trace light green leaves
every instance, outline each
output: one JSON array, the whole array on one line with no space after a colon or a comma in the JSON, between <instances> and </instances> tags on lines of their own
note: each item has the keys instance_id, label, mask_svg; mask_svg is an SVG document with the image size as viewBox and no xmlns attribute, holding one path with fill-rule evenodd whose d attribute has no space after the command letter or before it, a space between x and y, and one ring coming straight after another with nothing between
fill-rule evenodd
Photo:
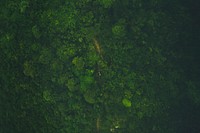
<instances>
[{"instance_id":1,"label":"light green leaves","mask_svg":"<svg viewBox=\"0 0 200 133\"><path fill-rule=\"evenodd\" d=\"M52 16L56 19L52 19L54 20L52 24L52 28L53 27L62 32L64 32L68 29L72 29L75 28L76 24L77 10L72 6L66 5L70 7L68 7L64 6L66 7L61 8L58 10L54 12L53 12Z\"/></svg>"},{"instance_id":2,"label":"light green leaves","mask_svg":"<svg viewBox=\"0 0 200 133\"><path fill-rule=\"evenodd\" d=\"M84 62L82 57L75 57L72 61L72 62L76 67L78 70L82 69L83 68L85 63Z\"/></svg>"},{"instance_id":3,"label":"light green leaves","mask_svg":"<svg viewBox=\"0 0 200 133\"><path fill-rule=\"evenodd\" d=\"M94 82L94 78L91 76L82 76L80 80L81 80L80 87L81 85L81 91L84 92L89 88L90 88L91 84Z\"/></svg>"},{"instance_id":4,"label":"light green leaves","mask_svg":"<svg viewBox=\"0 0 200 133\"><path fill-rule=\"evenodd\" d=\"M53 99L50 91L49 90L45 90L44 92L43 90L43 98L46 102L50 102L54 100Z\"/></svg>"},{"instance_id":5,"label":"light green leaves","mask_svg":"<svg viewBox=\"0 0 200 133\"><path fill-rule=\"evenodd\" d=\"M37 25L36 25L32 27L32 32L35 38L38 38L36 39L40 38L41 34Z\"/></svg>"},{"instance_id":6,"label":"light green leaves","mask_svg":"<svg viewBox=\"0 0 200 133\"><path fill-rule=\"evenodd\" d=\"M95 91L87 90L85 94L84 93L84 97L85 101L91 104L94 104L95 102Z\"/></svg>"},{"instance_id":7,"label":"light green leaves","mask_svg":"<svg viewBox=\"0 0 200 133\"><path fill-rule=\"evenodd\" d=\"M125 98L122 100L122 104L126 107L129 108L127 107L131 107L132 104L130 100Z\"/></svg>"},{"instance_id":8,"label":"light green leaves","mask_svg":"<svg viewBox=\"0 0 200 133\"><path fill-rule=\"evenodd\" d=\"M106 8L107 8L111 7L115 0L97 0Z\"/></svg>"},{"instance_id":9,"label":"light green leaves","mask_svg":"<svg viewBox=\"0 0 200 133\"><path fill-rule=\"evenodd\" d=\"M34 69L31 62L25 61L23 65L24 69L23 73L27 76L29 76L33 78L35 73Z\"/></svg>"},{"instance_id":10,"label":"light green leaves","mask_svg":"<svg viewBox=\"0 0 200 133\"><path fill-rule=\"evenodd\" d=\"M19 5L20 11L21 13L25 12L25 11L29 4L29 1L21 1Z\"/></svg>"},{"instance_id":11,"label":"light green leaves","mask_svg":"<svg viewBox=\"0 0 200 133\"><path fill-rule=\"evenodd\" d=\"M55 72L61 72L63 70L63 66L62 62L61 62L57 60L53 60L52 62L51 60L51 70Z\"/></svg>"},{"instance_id":12,"label":"light green leaves","mask_svg":"<svg viewBox=\"0 0 200 133\"><path fill-rule=\"evenodd\" d=\"M94 16L93 12L88 12L88 13L81 17L82 22L86 25L84 26L90 26L94 21L93 22Z\"/></svg>"},{"instance_id":13,"label":"light green leaves","mask_svg":"<svg viewBox=\"0 0 200 133\"><path fill-rule=\"evenodd\" d=\"M187 86L188 89L188 93L189 97L196 105L200 105L200 89L199 91L198 87L196 87L195 83L191 82L193 81L188 81L187 84L188 88Z\"/></svg>"},{"instance_id":14,"label":"light green leaves","mask_svg":"<svg viewBox=\"0 0 200 133\"><path fill-rule=\"evenodd\" d=\"M64 61L67 61L70 57L74 56L75 52L75 48L70 46L66 46L65 45L61 46L61 47L57 49L57 54L60 59Z\"/></svg>"},{"instance_id":15,"label":"light green leaves","mask_svg":"<svg viewBox=\"0 0 200 133\"><path fill-rule=\"evenodd\" d=\"M124 37L126 33L125 28L125 20L123 19L121 19L117 22L119 23L117 23L112 27L112 31L113 35L117 38Z\"/></svg>"},{"instance_id":16,"label":"light green leaves","mask_svg":"<svg viewBox=\"0 0 200 133\"><path fill-rule=\"evenodd\" d=\"M45 49L42 50L39 58L39 62L43 64L49 64L49 62L50 62L52 58L51 59L52 54L51 56L51 51L50 50L45 48Z\"/></svg>"},{"instance_id":17,"label":"light green leaves","mask_svg":"<svg viewBox=\"0 0 200 133\"><path fill-rule=\"evenodd\" d=\"M57 81L59 85L65 85L66 81L67 83L68 78L66 74L63 74L59 76L58 81Z\"/></svg>"},{"instance_id":18,"label":"light green leaves","mask_svg":"<svg viewBox=\"0 0 200 133\"><path fill-rule=\"evenodd\" d=\"M130 99L132 96L132 95L131 91L127 90L126 89L124 93L126 98Z\"/></svg>"},{"instance_id":19,"label":"light green leaves","mask_svg":"<svg viewBox=\"0 0 200 133\"><path fill-rule=\"evenodd\" d=\"M125 90L124 93L124 98L122 99L122 103L126 108L127 106L127 108L132 106L132 104L130 100L131 99L133 95L130 90Z\"/></svg>"},{"instance_id":20,"label":"light green leaves","mask_svg":"<svg viewBox=\"0 0 200 133\"><path fill-rule=\"evenodd\" d=\"M124 27L120 25L116 25L112 28L112 32L116 37L120 36L123 36L124 32Z\"/></svg>"},{"instance_id":21,"label":"light green leaves","mask_svg":"<svg viewBox=\"0 0 200 133\"><path fill-rule=\"evenodd\" d=\"M67 86L70 91L75 91L76 89L76 84L74 79L69 79L67 83Z\"/></svg>"}]
</instances>

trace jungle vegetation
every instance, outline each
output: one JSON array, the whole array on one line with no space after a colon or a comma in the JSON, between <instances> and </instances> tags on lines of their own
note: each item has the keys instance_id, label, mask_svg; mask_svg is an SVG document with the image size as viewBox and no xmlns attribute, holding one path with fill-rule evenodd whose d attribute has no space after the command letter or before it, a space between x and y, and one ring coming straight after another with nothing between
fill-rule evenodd
<instances>
[{"instance_id":1,"label":"jungle vegetation","mask_svg":"<svg viewBox=\"0 0 200 133\"><path fill-rule=\"evenodd\" d=\"M1 0L0 9L0 133L199 133L200 105L200 63L200 49L199 45L200 39L200 13L198 13L199 3L197 0L175 0L171 1L165 0Z\"/></svg>"}]
</instances>

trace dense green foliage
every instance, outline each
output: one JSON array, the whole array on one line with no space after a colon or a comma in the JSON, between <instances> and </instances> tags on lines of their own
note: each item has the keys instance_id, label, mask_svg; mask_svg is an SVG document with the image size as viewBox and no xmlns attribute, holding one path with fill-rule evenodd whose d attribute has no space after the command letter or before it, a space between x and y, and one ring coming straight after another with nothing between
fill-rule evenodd
<instances>
[{"instance_id":1,"label":"dense green foliage","mask_svg":"<svg viewBox=\"0 0 200 133\"><path fill-rule=\"evenodd\" d=\"M2 0L0 7L0 95L0 133L93 133L97 132L106 133L112 132L119 133L196 133L200 132L199 124L200 114L200 89L199 53L200 31L200 15L194 11L199 8L198 3L193 0L189 2L177 0L173 1L147 0L61 0Z\"/></svg>"}]
</instances>

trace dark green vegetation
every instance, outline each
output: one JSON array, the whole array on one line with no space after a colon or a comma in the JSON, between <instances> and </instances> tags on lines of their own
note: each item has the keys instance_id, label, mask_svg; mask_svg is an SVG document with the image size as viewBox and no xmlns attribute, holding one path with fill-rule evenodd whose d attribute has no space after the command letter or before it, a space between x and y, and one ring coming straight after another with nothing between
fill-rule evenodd
<instances>
[{"instance_id":1,"label":"dark green vegetation","mask_svg":"<svg viewBox=\"0 0 200 133\"><path fill-rule=\"evenodd\" d=\"M194 0L186 1L176 0L172 1L162 0L2 0L0 6L0 104L0 133L108 133L112 132L117 133L200 133L200 87L200 63L199 47L200 37L200 13L197 12L199 8L198 3Z\"/></svg>"}]
</instances>

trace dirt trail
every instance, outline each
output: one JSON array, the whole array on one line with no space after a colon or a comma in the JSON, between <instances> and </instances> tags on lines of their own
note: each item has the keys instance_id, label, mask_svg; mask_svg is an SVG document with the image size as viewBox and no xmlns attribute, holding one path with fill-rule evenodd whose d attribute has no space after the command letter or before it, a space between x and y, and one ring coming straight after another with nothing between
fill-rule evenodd
<instances>
[{"instance_id":1,"label":"dirt trail","mask_svg":"<svg viewBox=\"0 0 200 133\"><path fill-rule=\"evenodd\" d=\"M103 57L102 51L103 53L103 51L100 44L95 37L94 39L93 37L94 44L96 51L99 55L102 60L104 60Z\"/></svg>"},{"instance_id":2,"label":"dirt trail","mask_svg":"<svg viewBox=\"0 0 200 133\"><path fill-rule=\"evenodd\" d=\"M96 124L97 133L99 133L100 127L100 119L101 118L97 117Z\"/></svg>"},{"instance_id":3,"label":"dirt trail","mask_svg":"<svg viewBox=\"0 0 200 133\"><path fill-rule=\"evenodd\" d=\"M94 43L96 51L97 51L100 56L102 51L100 45L96 39L97 38L93 38Z\"/></svg>"},{"instance_id":4,"label":"dirt trail","mask_svg":"<svg viewBox=\"0 0 200 133\"><path fill-rule=\"evenodd\" d=\"M97 53L98 53L101 58L102 59L103 59L102 52L102 50L99 43L96 38L93 38L95 49ZM96 132L99 133L100 131L100 117L98 116L96 120ZM99 78L101 75L101 73L99 69L99 66L97 66L98 68L97 67L97 71Z\"/></svg>"}]
</instances>

